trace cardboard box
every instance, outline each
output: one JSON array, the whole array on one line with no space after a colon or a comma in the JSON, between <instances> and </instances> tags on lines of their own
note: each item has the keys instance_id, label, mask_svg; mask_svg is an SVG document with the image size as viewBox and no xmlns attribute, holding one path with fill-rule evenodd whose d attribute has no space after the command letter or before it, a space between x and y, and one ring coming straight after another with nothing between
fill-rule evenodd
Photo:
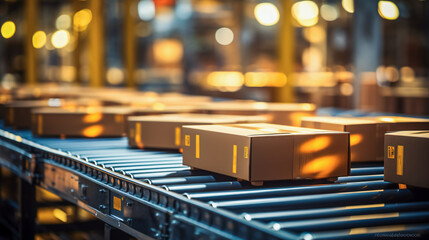
<instances>
[{"instance_id":1,"label":"cardboard box","mask_svg":"<svg viewBox=\"0 0 429 240\"><path fill-rule=\"evenodd\" d=\"M73 137L122 137L125 133L125 127L126 119L132 112L132 110L128 108L93 108L86 108L86 110L78 109L73 110L60 108L41 108L33 110L32 119L32 125L31 129L33 134L37 136L50 136Z\"/></svg>"},{"instance_id":2,"label":"cardboard box","mask_svg":"<svg viewBox=\"0 0 429 240\"><path fill-rule=\"evenodd\" d=\"M349 147L349 133L271 124L233 124L231 125L215 125L183 126L183 132L185 139L185 145L183 149L183 163L192 167L223 174L257 183L273 180L304 179L321 179L349 175L350 170Z\"/></svg>"},{"instance_id":3,"label":"cardboard box","mask_svg":"<svg viewBox=\"0 0 429 240\"><path fill-rule=\"evenodd\" d=\"M301 126L303 127L321 129L338 131L349 132L350 134L350 156L351 162L361 162L376 161L377 159L376 137L377 121L358 118L329 117L328 117L306 117L302 119Z\"/></svg>"},{"instance_id":4,"label":"cardboard box","mask_svg":"<svg viewBox=\"0 0 429 240\"><path fill-rule=\"evenodd\" d=\"M210 114L218 114L241 115L257 115L264 116L268 117L268 122L278 124L297 126L299 127L301 123L301 118L307 116L315 116L316 110L315 105L307 103L278 103L256 102L236 102L233 101L229 102L218 102L204 105L200 108Z\"/></svg>"},{"instance_id":5,"label":"cardboard box","mask_svg":"<svg viewBox=\"0 0 429 240\"><path fill-rule=\"evenodd\" d=\"M65 108L73 110L82 107L98 107L102 105L102 102L94 99L80 98L82 99L67 99L52 98L44 100L35 100L17 101L13 101L5 105L5 125L14 127L16 129L29 129L31 126L31 114L32 110L39 108L48 108L46 107L55 108Z\"/></svg>"},{"instance_id":6,"label":"cardboard box","mask_svg":"<svg viewBox=\"0 0 429 240\"><path fill-rule=\"evenodd\" d=\"M14 101L5 105L5 120L4 122L6 126L10 126L16 129L26 129L30 128L31 124L31 111L35 108L55 106L53 105L57 103L49 102L48 100L31 100L26 101Z\"/></svg>"},{"instance_id":7,"label":"cardboard box","mask_svg":"<svg viewBox=\"0 0 429 240\"><path fill-rule=\"evenodd\" d=\"M183 125L197 125L220 124L245 123L254 122L266 122L267 118L260 116L246 116L224 115L194 114L165 114L167 115L147 116L133 116L128 118L128 133L127 133L129 144L131 147L146 148L182 149L184 141L184 136L181 134Z\"/></svg>"},{"instance_id":8,"label":"cardboard box","mask_svg":"<svg viewBox=\"0 0 429 240\"><path fill-rule=\"evenodd\" d=\"M385 136L385 141L384 172L385 180L387 181L419 187L425 188L429 188L429 176L428 172L429 166L429 161L427 161L427 157L429 154L429 131L399 131L401 132L387 133Z\"/></svg>"},{"instance_id":9,"label":"cardboard box","mask_svg":"<svg viewBox=\"0 0 429 240\"><path fill-rule=\"evenodd\" d=\"M415 130L429 130L429 119L416 118L408 117L386 116L379 116L377 117L365 117L364 119L374 120L378 122L377 127L376 135L377 141L377 160L384 160L384 135L388 132L398 131Z\"/></svg>"}]
</instances>

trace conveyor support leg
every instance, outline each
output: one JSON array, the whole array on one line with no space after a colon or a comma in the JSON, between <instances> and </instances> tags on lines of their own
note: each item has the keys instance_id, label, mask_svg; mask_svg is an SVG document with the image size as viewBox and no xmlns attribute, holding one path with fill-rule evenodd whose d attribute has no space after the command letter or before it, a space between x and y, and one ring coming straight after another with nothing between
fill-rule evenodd
<instances>
[{"instance_id":1,"label":"conveyor support leg","mask_svg":"<svg viewBox=\"0 0 429 240\"><path fill-rule=\"evenodd\" d=\"M25 180L21 179L20 180L19 205L20 218L19 221L19 228L21 235L21 240L33 240L35 236L36 220L36 200L35 196L36 192L34 183L30 183Z\"/></svg>"}]
</instances>

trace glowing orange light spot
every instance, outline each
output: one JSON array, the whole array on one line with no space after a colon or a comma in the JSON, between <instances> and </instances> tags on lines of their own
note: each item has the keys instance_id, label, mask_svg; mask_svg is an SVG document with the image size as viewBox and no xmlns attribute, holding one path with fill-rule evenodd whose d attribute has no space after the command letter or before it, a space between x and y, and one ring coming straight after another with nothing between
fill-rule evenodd
<instances>
[{"instance_id":1,"label":"glowing orange light spot","mask_svg":"<svg viewBox=\"0 0 429 240\"><path fill-rule=\"evenodd\" d=\"M308 153L320 151L326 148L331 144L331 140L329 137L325 136L321 136L307 141L302 144L299 149L301 153Z\"/></svg>"},{"instance_id":2,"label":"glowing orange light spot","mask_svg":"<svg viewBox=\"0 0 429 240\"><path fill-rule=\"evenodd\" d=\"M141 142L136 142L137 147L141 149L145 148L144 147L144 144Z\"/></svg>"},{"instance_id":3,"label":"glowing orange light spot","mask_svg":"<svg viewBox=\"0 0 429 240\"><path fill-rule=\"evenodd\" d=\"M317 158L305 164L302 169L302 173L305 175L309 175L313 176L317 178L329 177L331 172L332 172L336 169L340 162L340 160L338 156L334 155L328 155L330 156L326 156L318 158Z\"/></svg>"},{"instance_id":4,"label":"glowing orange light spot","mask_svg":"<svg viewBox=\"0 0 429 240\"><path fill-rule=\"evenodd\" d=\"M83 122L88 123L94 123L98 122L102 119L103 115L100 113L92 113L85 115L83 119Z\"/></svg>"},{"instance_id":5,"label":"glowing orange light spot","mask_svg":"<svg viewBox=\"0 0 429 240\"><path fill-rule=\"evenodd\" d=\"M85 111L88 113L99 113L101 111L100 107L89 106L87 107L86 107Z\"/></svg>"},{"instance_id":6,"label":"glowing orange light spot","mask_svg":"<svg viewBox=\"0 0 429 240\"><path fill-rule=\"evenodd\" d=\"M245 75L245 85L248 87L280 87L284 86L287 82L287 78L285 74L280 72L247 72Z\"/></svg>"},{"instance_id":7,"label":"glowing orange light spot","mask_svg":"<svg viewBox=\"0 0 429 240\"><path fill-rule=\"evenodd\" d=\"M351 134L350 137L350 146L359 145L357 144L361 143L363 138L361 134Z\"/></svg>"},{"instance_id":8,"label":"glowing orange light spot","mask_svg":"<svg viewBox=\"0 0 429 240\"><path fill-rule=\"evenodd\" d=\"M56 208L53 211L53 215L58 219L63 222L67 222L67 213L60 209Z\"/></svg>"},{"instance_id":9,"label":"glowing orange light spot","mask_svg":"<svg viewBox=\"0 0 429 240\"><path fill-rule=\"evenodd\" d=\"M297 126L297 127L301 126L301 121L303 117L310 117L315 115L311 113L298 113L294 112L296 113L291 113L289 118L291 122L290 124L293 126ZM311 107L311 103L310 106L308 107ZM306 108L305 110L307 110Z\"/></svg>"},{"instance_id":10,"label":"glowing orange light spot","mask_svg":"<svg viewBox=\"0 0 429 240\"><path fill-rule=\"evenodd\" d=\"M83 130L83 135L87 137L96 137L100 135L103 132L104 128L100 125L93 125L88 127Z\"/></svg>"},{"instance_id":11,"label":"glowing orange light spot","mask_svg":"<svg viewBox=\"0 0 429 240\"><path fill-rule=\"evenodd\" d=\"M71 103L67 103L66 105L62 106L62 110L63 109L70 111L74 111L78 108L77 107L76 105Z\"/></svg>"}]
</instances>

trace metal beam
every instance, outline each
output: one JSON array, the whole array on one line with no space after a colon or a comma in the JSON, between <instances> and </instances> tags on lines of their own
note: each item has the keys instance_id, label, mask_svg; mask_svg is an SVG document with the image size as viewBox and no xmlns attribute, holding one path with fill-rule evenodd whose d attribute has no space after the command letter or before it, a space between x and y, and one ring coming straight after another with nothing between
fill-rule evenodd
<instances>
[{"instance_id":1,"label":"metal beam","mask_svg":"<svg viewBox=\"0 0 429 240\"><path fill-rule=\"evenodd\" d=\"M105 57L104 26L104 0L89 0L89 6L92 13L92 21L90 25L89 32L89 53L90 57L89 61L90 69L90 86L97 87L103 86L105 83Z\"/></svg>"},{"instance_id":2,"label":"metal beam","mask_svg":"<svg viewBox=\"0 0 429 240\"><path fill-rule=\"evenodd\" d=\"M24 8L25 13L24 16L25 29L24 34L24 42L25 64L25 82L28 84L37 84L37 78L36 55L36 50L32 44L32 37L36 30L37 22L37 12L38 0L26 0Z\"/></svg>"},{"instance_id":3,"label":"metal beam","mask_svg":"<svg viewBox=\"0 0 429 240\"><path fill-rule=\"evenodd\" d=\"M134 0L125 0L124 3L124 32L123 30L124 36L124 60L125 70L126 82L126 86L131 88L135 87L135 78L136 48L135 24L135 20L131 12L133 5Z\"/></svg>"},{"instance_id":4,"label":"metal beam","mask_svg":"<svg viewBox=\"0 0 429 240\"><path fill-rule=\"evenodd\" d=\"M294 102L293 82L294 62L294 28L292 24L292 19L291 10L293 2L292 0L286 0L282 1L278 1L282 4L279 9L281 18L279 22L279 27L278 52L279 70L285 73L287 77L287 84L283 87L276 89L274 99L275 101L284 102Z\"/></svg>"}]
</instances>

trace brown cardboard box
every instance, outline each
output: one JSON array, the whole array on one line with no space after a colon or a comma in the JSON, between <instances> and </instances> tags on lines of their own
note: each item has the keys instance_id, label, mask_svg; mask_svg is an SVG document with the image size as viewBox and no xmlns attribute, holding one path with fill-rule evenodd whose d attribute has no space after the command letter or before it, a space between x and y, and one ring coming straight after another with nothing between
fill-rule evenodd
<instances>
[{"instance_id":1,"label":"brown cardboard box","mask_svg":"<svg viewBox=\"0 0 429 240\"><path fill-rule=\"evenodd\" d=\"M365 117L364 119L374 120L378 122L376 135L377 139L377 160L384 160L384 137L385 133L394 131L417 130L429 130L429 119L416 118L408 117L386 116L379 116L377 117Z\"/></svg>"},{"instance_id":2,"label":"brown cardboard box","mask_svg":"<svg viewBox=\"0 0 429 240\"><path fill-rule=\"evenodd\" d=\"M387 181L419 187L425 188L429 188L429 173L428 175L429 163L426 158L429 154L429 131L402 131L398 132L388 133L385 136L385 143L384 170L385 180Z\"/></svg>"},{"instance_id":3,"label":"brown cardboard box","mask_svg":"<svg viewBox=\"0 0 429 240\"><path fill-rule=\"evenodd\" d=\"M316 109L315 105L307 103L278 103L256 102L236 102L233 101L229 102L219 102L207 104L201 107L201 109L209 113L214 114L246 115L260 115L267 116L270 123L289 125L296 126L300 126L301 122L301 118L307 116L315 116Z\"/></svg>"},{"instance_id":4,"label":"brown cardboard box","mask_svg":"<svg viewBox=\"0 0 429 240\"><path fill-rule=\"evenodd\" d=\"M128 137L129 145L133 147L146 148L154 148L179 149L183 147L184 138L181 133L183 125L197 125L220 124L238 123L259 122L266 122L267 118L260 116L246 116L224 115L194 114L164 114L166 115L148 116L133 116L128 118Z\"/></svg>"},{"instance_id":5,"label":"brown cardboard box","mask_svg":"<svg viewBox=\"0 0 429 240\"><path fill-rule=\"evenodd\" d=\"M359 162L376 161L377 157L376 152L376 135L377 123L376 121L359 118L328 117L306 117L302 119L301 124L302 127L330 130L348 132L350 133L350 154L351 162Z\"/></svg>"},{"instance_id":6,"label":"brown cardboard box","mask_svg":"<svg viewBox=\"0 0 429 240\"><path fill-rule=\"evenodd\" d=\"M32 119L32 134L39 136L50 136L73 137L119 137L124 135L125 131L125 120L132 112L132 110L128 108L111 108L107 107L103 108L91 107L83 110L81 108L73 110L60 108L41 108L33 110Z\"/></svg>"},{"instance_id":7,"label":"brown cardboard box","mask_svg":"<svg viewBox=\"0 0 429 240\"><path fill-rule=\"evenodd\" d=\"M349 147L349 133L270 124L233 124L231 125L215 125L183 126L183 132L185 139L185 145L183 149L183 163L196 168L223 174L253 182L257 182L273 180L302 179L321 179L348 175L350 170Z\"/></svg>"},{"instance_id":8,"label":"brown cardboard box","mask_svg":"<svg viewBox=\"0 0 429 240\"><path fill-rule=\"evenodd\" d=\"M12 100L12 96L8 94L1 94L0 97L0 119L4 119L5 115L6 115L5 112L6 104L10 103Z\"/></svg>"},{"instance_id":9,"label":"brown cardboard box","mask_svg":"<svg viewBox=\"0 0 429 240\"><path fill-rule=\"evenodd\" d=\"M76 109L80 107L86 107L90 106L97 107L102 105L102 102L94 99L81 98L79 99L67 99L52 98L44 100L35 100L17 101L13 101L5 105L5 126L11 126L17 129L29 129L31 126L31 113L33 109L50 107L53 108L57 108L61 107L71 109Z\"/></svg>"},{"instance_id":10,"label":"brown cardboard box","mask_svg":"<svg viewBox=\"0 0 429 240\"><path fill-rule=\"evenodd\" d=\"M9 103L5 105L5 125L14 127L16 129L26 129L30 128L31 124L31 110L35 108L44 107L48 107L60 105L60 102L50 102L47 100L30 100L26 101L14 101Z\"/></svg>"}]
</instances>

